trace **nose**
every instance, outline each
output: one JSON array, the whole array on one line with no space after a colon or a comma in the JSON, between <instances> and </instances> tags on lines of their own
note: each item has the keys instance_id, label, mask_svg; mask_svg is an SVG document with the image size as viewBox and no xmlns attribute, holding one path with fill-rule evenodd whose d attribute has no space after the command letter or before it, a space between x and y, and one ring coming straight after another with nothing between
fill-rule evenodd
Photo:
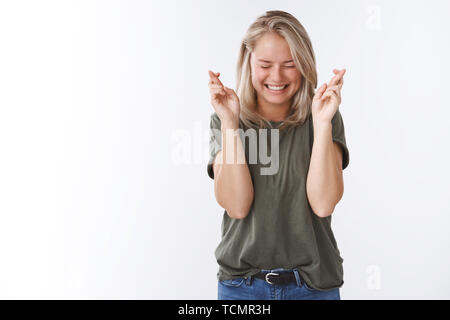
<instances>
[{"instance_id":1,"label":"nose","mask_svg":"<svg viewBox=\"0 0 450 320\"><path fill-rule=\"evenodd\" d=\"M271 77L271 81L275 83L281 83L282 79L282 71L281 66L274 66L276 67L272 68Z\"/></svg>"}]
</instances>

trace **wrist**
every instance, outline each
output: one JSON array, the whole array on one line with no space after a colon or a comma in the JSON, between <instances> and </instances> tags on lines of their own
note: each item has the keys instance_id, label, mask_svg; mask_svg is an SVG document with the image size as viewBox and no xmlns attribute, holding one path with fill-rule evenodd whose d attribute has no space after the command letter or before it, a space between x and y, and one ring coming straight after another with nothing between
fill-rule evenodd
<instances>
[{"instance_id":1,"label":"wrist","mask_svg":"<svg viewBox=\"0 0 450 320\"><path fill-rule=\"evenodd\" d=\"M237 120L226 120L221 123L221 128L224 129L238 129L239 127L239 121Z\"/></svg>"},{"instance_id":2,"label":"wrist","mask_svg":"<svg viewBox=\"0 0 450 320\"><path fill-rule=\"evenodd\" d=\"M312 121L313 119L313 125L315 129L318 128L316 129L331 127L332 125L331 120L325 120L315 119L313 116Z\"/></svg>"},{"instance_id":3,"label":"wrist","mask_svg":"<svg viewBox=\"0 0 450 320\"><path fill-rule=\"evenodd\" d=\"M327 121L328 122L318 121L313 121L314 135L315 136L327 135L331 133L332 131L332 126L331 122Z\"/></svg>"}]
</instances>

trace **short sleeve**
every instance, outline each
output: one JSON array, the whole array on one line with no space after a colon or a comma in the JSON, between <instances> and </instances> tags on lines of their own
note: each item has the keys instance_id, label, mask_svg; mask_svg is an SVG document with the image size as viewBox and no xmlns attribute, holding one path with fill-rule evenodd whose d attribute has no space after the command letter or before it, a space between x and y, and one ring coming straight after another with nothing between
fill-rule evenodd
<instances>
[{"instance_id":1,"label":"short sleeve","mask_svg":"<svg viewBox=\"0 0 450 320\"><path fill-rule=\"evenodd\" d=\"M221 124L220 118L218 116L215 112L211 116L210 124L209 139L209 160L207 166L207 172L210 178L214 179L213 163L216 155L222 148Z\"/></svg>"},{"instance_id":2,"label":"short sleeve","mask_svg":"<svg viewBox=\"0 0 450 320\"><path fill-rule=\"evenodd\" d=\"M346 142L344 124L342 116L339 110L339 108L332 119L332 137L333 141L338 143L341 147L343 152L343 158L342 169L344 169L348 166L349 162L349 153Z\"/></svg>"}]
</instances>

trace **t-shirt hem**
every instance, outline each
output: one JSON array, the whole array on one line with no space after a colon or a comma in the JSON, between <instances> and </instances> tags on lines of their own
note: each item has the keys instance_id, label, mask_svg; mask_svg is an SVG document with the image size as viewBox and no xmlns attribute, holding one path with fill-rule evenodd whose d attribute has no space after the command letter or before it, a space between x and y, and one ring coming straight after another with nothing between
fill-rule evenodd
<instances>
[{"instance_id":1,"label":"t-shirt hem","mask_svg":"<svg viewBox=\"0 0 450 320\"><path fill-rule=\"evenodd\" d=\"M338 143L341 146L343 154L342 165L342 170L344 170L349 164L349 153L348 149L346 145L341 139L333 137L333 141Z\"/></svg>"},{"instance_id":2,"label":"t-shirt hem","mask_svg":"<svg viewBox=\"0 0 450 320\"><path fill-rule=\"evenodd\" d=\"M214 155L209 161L207 165L207 170L208 176L212 179L214 179L214 174L213 165L215 158L218 155L216 154L222 150L222 148L218 148Z\"/></svg>"}]
</instances>

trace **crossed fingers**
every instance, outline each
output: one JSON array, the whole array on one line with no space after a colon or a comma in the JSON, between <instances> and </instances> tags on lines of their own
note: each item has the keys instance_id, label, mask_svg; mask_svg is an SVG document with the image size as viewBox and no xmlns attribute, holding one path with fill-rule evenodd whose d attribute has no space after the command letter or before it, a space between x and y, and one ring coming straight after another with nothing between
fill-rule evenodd
<instances>
[{"instance_id":1,"label":"crossed fingers","mask_svg":"<svg viewBox=\"0 0 450 320\"><path fill-rule=\"evenodd\" d=\"M327 86L327 88L321 99L321 100L325 100L326 98L330 96L330 91L334 93L337 97L340 104L341 98L341 93L340 91L342 87L344 82L343 75L345 74L346 70L347 69L337 70L339 69L335 69L332 71L336 74L335 75L330 81Z\"/></svg>"},{"instance_id":2,"label":"crossed fingers","mask_svg":"<svg viewBox=\"0 0 450 320\"><path fill-rule=\"evenodd\" d=\"M346 70L345 68L341 70L335 69L333 71L336 75L331 79L327 87L337 85L339 88L340 90L342 87L344 82L343 75L345 74Z\"/></svg>"},{"instance_id":3,"label":"crossed fingers","mask_svg":"<svg viewBox=\"0 0 450 320\"><path fill-rule=\"evenodd\" d=\"M220 94L225 95L224 86L222 83L219 79L220 72L213 73L212 71L208 70L208 71L210 78L208 85L212 94Z\"/></svg>"}]
</instances>

